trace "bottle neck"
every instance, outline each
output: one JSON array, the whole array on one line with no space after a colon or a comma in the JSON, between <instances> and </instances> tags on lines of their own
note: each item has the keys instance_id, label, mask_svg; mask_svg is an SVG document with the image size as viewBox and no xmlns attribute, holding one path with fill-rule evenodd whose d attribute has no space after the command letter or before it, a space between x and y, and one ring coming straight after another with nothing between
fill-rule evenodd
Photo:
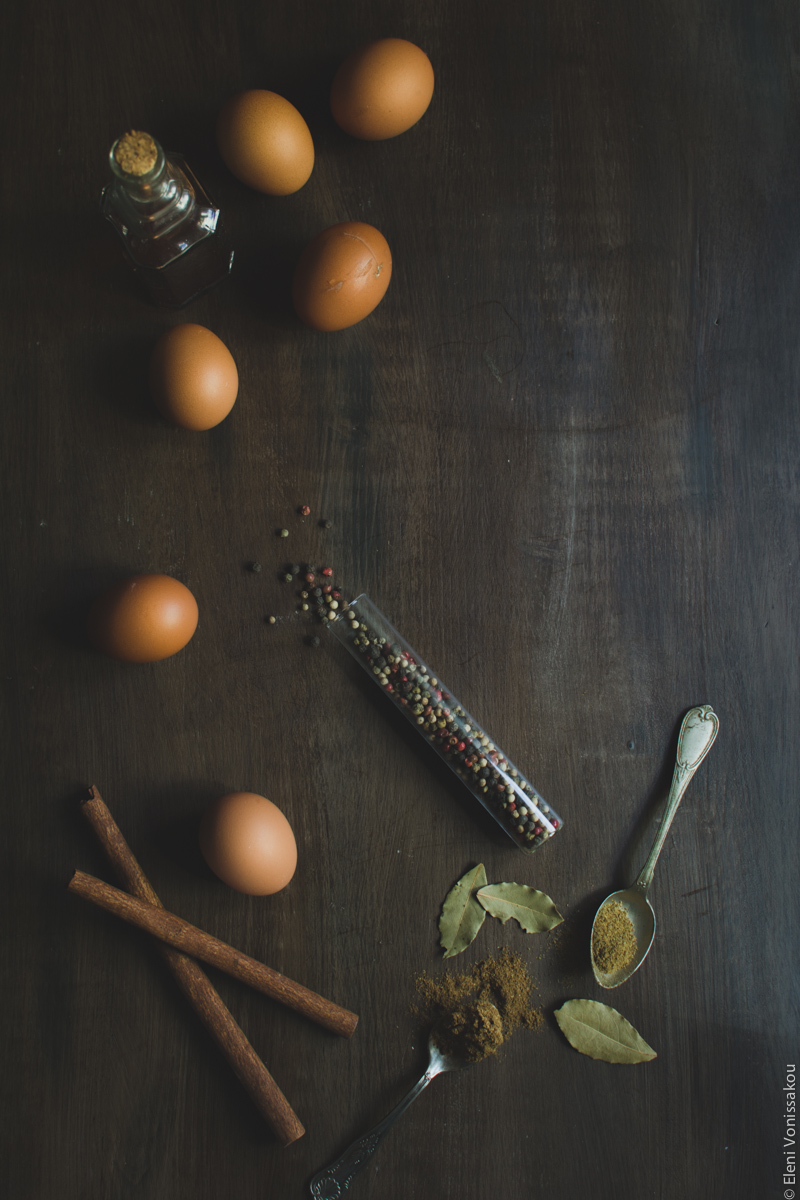
<instances>
[{"instance_id":1,"label":"bottle neck","mask_svg":"<svg viewBox=\"0 0 800 1200\"><path fill-rule=\"evenodd\" d=\"M143 159L137 162L130 154L126 154L126 140L131 135L125 135L112 146L109 156L109 163L115 182L115 190L144 220L176 204L182 212L187 209L190 198L158 142L148 136L145 145L149 152Z\"/></svg>"}]
</instances>

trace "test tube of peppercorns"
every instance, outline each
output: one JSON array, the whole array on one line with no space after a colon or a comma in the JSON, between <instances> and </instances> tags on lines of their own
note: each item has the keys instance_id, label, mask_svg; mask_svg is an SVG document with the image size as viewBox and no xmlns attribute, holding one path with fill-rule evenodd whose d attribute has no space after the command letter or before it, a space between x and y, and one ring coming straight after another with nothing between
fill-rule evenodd
<instances>
[{"instance_id":1,"label":"test tube of peppercorns","mask_svg":"<svg viewBox=\"0 0 800 1200\"><path fill-rule=\"evenodd\" d=\"M563 826L561 819L436 675L364 593L351 602L328 627L407 718L520 848L531 853Z\"/></svg>"}]
</instances>

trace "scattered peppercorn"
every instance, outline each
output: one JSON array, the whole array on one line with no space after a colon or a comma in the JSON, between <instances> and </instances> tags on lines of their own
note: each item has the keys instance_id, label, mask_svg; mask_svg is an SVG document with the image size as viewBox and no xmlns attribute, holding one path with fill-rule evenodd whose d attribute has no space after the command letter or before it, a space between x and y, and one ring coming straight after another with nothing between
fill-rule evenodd
<instances>
[{"instance_id":1,"label":"scattered peppercorn","mask_svg":"<svg viewBox=\"0 0 800 1200\"><path fill-rule=\"evenodd\" d=\"M268 618L268 623L271 625L277 624L276 623L277 618L273 615L270 615Z\"/></svg>"},{"instance_id":2,"label":"scattered peppercorn","mask_svg":"<svg viewBox=\"0 0 800 1200\"><path fill-rule=\"evenodd\" d=\"M318 570L312 563L299 564L286 562L276 576L282 581L289 583L296 579L300 586L295 612L301 614L311 611L316 619L325 624L336 622L341 614L338 609L343 606L342 593L337 587L335 591L330 580L334 573L331 565ZM296 511L303 516L311 515L310 505L299 505ZM332 524L331 520L321 519L318 523L321 528L330 528ZM275 531L279 537L289 537L289 529L283 528ZM308 644L319 645L319 639L307 639ZM384 684L391 692L392 684L385 678ZM253 570L261 570L260 565L249 564ZM270 623L276 623L277 618L270 618Z\"/></svg>"},{"instance_id":3,"label":"scattered peppercorn","mask_svg":"<svg viewBox=\"0 0 800 1200\"><path fill-rule=\"evenodd\" d=\"M257 562L252 562L250 565L250 570L255 573L259 573L261 570L261 564Z\"/></svg>"}]
</instances>

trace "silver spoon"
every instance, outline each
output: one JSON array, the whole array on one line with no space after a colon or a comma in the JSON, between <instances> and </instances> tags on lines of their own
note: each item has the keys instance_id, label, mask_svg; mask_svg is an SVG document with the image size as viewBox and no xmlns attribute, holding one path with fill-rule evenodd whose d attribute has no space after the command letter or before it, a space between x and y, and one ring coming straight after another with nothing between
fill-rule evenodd
<instances>
[{"instance_id":1,"label":"silver spoon","mask_svg":"<svg viewBox=\"0 0 800 1200\"><path fill-rule=\"evenodd\" d=\"M384 1137L396 1121L435 1077L441 1073L471 1065L464 1059L442 1054L431 1035L428 1042L429 1062L424 1074L399 1103L384 1119L355 1141L337 1160L314 1176L310 1183L311 1195L319 1200L337 1200L349 1186L354 1177L365 1168L380 1145Z\"/></svg>"},{"instance_id":2,"label":"silver spoon","mask_svg":"<svg viewBox=\"0 0 800 1200\"><path fill-rule=\"evenodd\" d=\"M676 765L661 825L649 855L637 879L629 888L612 893L603 902L594 918L591 939L591 960L595 979L603 988L613 988L623 984L641 965L653 944L656 922L654 910L647 899L656 864L671 825L689 782L712 746L719 729L719 720L709 704L690 709L682 723L678 741ZM637 945L636 957L625 967L612 972L603 972L594 960L594 931L599 915L610 902L616 902L624 908L633 926Z\"/></svg>"}]
</instances>

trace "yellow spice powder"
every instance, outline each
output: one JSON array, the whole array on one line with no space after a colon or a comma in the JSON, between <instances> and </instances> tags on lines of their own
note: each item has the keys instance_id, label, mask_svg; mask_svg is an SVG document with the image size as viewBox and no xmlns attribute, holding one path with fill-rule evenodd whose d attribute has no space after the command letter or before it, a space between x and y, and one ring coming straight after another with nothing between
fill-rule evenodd
<instances>
[{"instance_id":1,"label":"yellow spice powder","mask_svg":"<svg viewBox=\"0 0 800 1200\"><path fill-rule=\"evenodd\" d=\"M624 969L635 960L638 950L638 946L633 925L626 909L618 901L614 900L601 906L595 920L592 941L592 956L597 967L603 974L611 974Z\"/></svg>"},{"instance_id":2,"label":"yellow spice powder","mask_svg":"<svg viewBox=\"0 0 800 1200\"><path fill-rule=\"evenodd\" d=\"M472 1062L493 1052L519 1027L536 1030L543 1026L542 1011L531 1006L531 993L534 986L522 956L504 947L496 957L489 957L458 973L447 971L435 979L424 973L415 978L420 1003L415 1010L429 1030L434 1030L437 1043L444 1052L458 1054ZM500 1018L492 1017L489 1010L493 1006Z\"/></svg>"}]
</instances>

